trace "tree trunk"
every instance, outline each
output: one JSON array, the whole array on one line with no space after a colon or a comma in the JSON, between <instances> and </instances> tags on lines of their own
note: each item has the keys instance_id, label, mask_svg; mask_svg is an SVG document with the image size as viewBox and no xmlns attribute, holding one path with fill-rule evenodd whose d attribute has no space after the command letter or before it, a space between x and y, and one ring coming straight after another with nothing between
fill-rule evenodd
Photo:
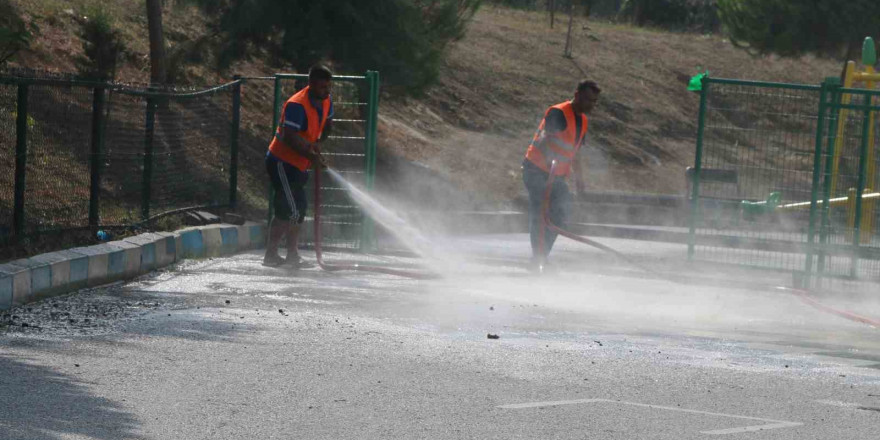
<instances>
[{"instance_id":1,"label":"tree trunk","mask_svg":"<svg viewBox=\"0 0 880 440\"><path fill-rule=\"evenodd\" d=\"M633 22L636 26L640 27L644 26L646 21L645 14L645 6L643 0L634 0L633 13Z\"/></svg>"},{"instance_id":2,"label":"tree trunk","mask_svg":"<svg viewBox=\"0 0 880 440\"><path fill-rule=\"evenodd\" d=\"M569 3L569 18L568 29L564 51L563 56L567 58L572 58L572 36L571 36L573 21L573 13L574 7L573 3Z\"/></svg>"},{"instance_id":3,"label":"tree trunk","mask_svg":"<svg viewBox=\"0 0 880 440\"><path fill-rule=\"evenodd\" d=\"M166 55L163 30L162 17L162 0L146 0L150 48L151 70L151 84L165 84L167 78Z\"/></svg>"}]
</instances>

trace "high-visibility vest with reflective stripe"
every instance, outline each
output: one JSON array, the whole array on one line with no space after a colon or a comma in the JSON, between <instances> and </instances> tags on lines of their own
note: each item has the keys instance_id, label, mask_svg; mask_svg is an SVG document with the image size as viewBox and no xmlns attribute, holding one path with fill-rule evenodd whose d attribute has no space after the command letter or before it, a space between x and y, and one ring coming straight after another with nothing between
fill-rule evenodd
<instances>
[{"instance_id":1,"label":"high-visibility vest with reflective stripe","mask_svg":"<svg viewBox=\"0 0 880 440\"><path fill-rule=\"evenodd\" d=\"M557 160L556 174L562 176L568 175L571 170L571 164L581 145L587 131L588 118L583 114L575 115L571 102L568 101L549 107L526 153L526 158L541 169L549 173L552 160ZM547 116L552 109L558 109L562 111L566 121L566 127L564 131L546 135L545 147L542 151L537 145L541 134L544 130ZM577 134L577 125L575 121L576 116L581 118L581 133Z\"/></svg>"},{"instance_id":2,"label":"high-visibility vest with reflective stripe","mask_svg":"<svg viewBox=\"0 0 880 440\"><path fill-rule=\"evenodd\" d=\"M295 94L284 104L277 130L269 147L271 154L281 160L294 166L303 171L310 169L311 162L292 148L284 143L282 139L282 128L284 123L287 106L292 103L300 103L306 111L307 126L296 133L310 143L315 143L320 138L327 120L331 104L329 96L322 103L322 114L320 118L308 95L309 87L307 86ZM287 131L294 128L286 127Z\"/></svg>"}]
</instances>

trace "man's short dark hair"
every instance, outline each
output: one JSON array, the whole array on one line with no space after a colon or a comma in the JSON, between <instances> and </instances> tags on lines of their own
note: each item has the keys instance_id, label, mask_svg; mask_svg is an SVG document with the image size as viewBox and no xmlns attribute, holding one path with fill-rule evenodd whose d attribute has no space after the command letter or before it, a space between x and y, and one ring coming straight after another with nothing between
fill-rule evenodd
<instances>
[{"instance_id":1,"label":"man's short dark hair","mask_svg":"<svg viewBox=\"0 0 880 440\"><path fill-rule=\"evenodd\" d=\"M577 92L583 92L588 89L593 91L597 95L601 93L601 90L597 84L597 83L591 80L584 80L579 82L577 88Z\"/></svg>"},{"instance_id":2,"label":"man's short dark hair","mask_svg":"<svg viewBox=\"0 0 880 440\"><path fill-rule=\"evenodd\" d=\"M332 79L332 72L326 65L316 64L310 68L309 73L309 81L320 80L324 80L328 81Z\"/></svg>"}]
</instances>

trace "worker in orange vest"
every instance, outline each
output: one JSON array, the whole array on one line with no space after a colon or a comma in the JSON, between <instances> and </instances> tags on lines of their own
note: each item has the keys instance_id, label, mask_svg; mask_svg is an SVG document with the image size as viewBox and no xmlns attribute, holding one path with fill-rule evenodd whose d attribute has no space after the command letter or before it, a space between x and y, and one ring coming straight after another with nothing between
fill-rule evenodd
<instances>
[{"instance_id":1,"label":"worker in orange vest","mask_svg":"<svg viewBox=\"0 0 880 440\"><path fill-rule=\"evenodd\" d=\"M278 127L269 147L265 160L266 168L276 195L272 201L275 215L270 224L265 256L263 262L264 266L275 267L286 264L296 268L307 267L311 265L298 255L298 236L306 214L307 203L305 187L309 177L309 169L315 161L322 167L326 167L326 162L322 155L319 143L327 138L331 130L333 114L333 106L330 94L331 89L332 73L326 66L316 65L309 70L308 86L294 94L284 105ZM283 260L278 253L279 241L287 235L287 255Z\"/></svg>"},{"instance_id":2,"label":"worker in orange vest","mask_svg":"<svg viewBox=\"0 0 880 440\"><path fill-rule=\"evenodd\" d=\"M565 178L573 173L577 192L582 193L584 186L577 154L584 141L588 128L588 115L594 107L601 91L594 81L585 80L578 83L573 99L552 106L548 108L528 148L522 166L524 183L529 196L529 225L532 253L530 269L542 271L557 234L548 229L545 230L544 250L541 254L539 240L541 226L542 204L552 162L556 160L555 179L549 198L549 218L556 226L563 227L571 197Z\"/></svg>"}]
</instances>

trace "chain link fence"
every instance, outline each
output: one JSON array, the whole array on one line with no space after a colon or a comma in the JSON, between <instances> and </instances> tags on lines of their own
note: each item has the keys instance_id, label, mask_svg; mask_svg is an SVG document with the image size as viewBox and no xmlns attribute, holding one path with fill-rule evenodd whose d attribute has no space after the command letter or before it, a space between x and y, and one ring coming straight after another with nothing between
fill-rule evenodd
<instances>
[{"instance_id":1,"label":"chain link fence","mask_svg":"<svg viewBox=\"0 0 880 440\"><path fill-rule=\"evenodd\" d=\"M166 213L195 208L236 207L237 148L240 81L201 91L161 90L110 83L96 83L60 78L32 78L0 75L0 158L8 171L0 182L0 241L5 243L46 232L144 224Z\"/></svg>"},{"instance_id":2,"label":"chain link fence","mask_svg":"<svg viewBox=\"0 0 880 440\"><path fill-rule=\"evenodd\" d=\"M9 172L0 175L0 243L8 244L49 231L94 230L100 228L148 225L162 215L196 209L233 208L251 217L266 217L270 190L263 162L285 99L306 85L307 75L281 74L275 76L237 78L233 82L204 90L169 88L158 90L145 86L87 82L69 78L0 75L0 160ZM371 189L375 167L378 72L368 72L366 76L334 76L333 97L335 112L333 133L323 146L333 168L357 187ZM331 247L361 249L374 243L371 224L348 196L347 190L326 176L324 192L324 241ZM313 240L309 226L305 239ZM310 199L314 188L307 188Z\"/></svg>"}]
</instances>

